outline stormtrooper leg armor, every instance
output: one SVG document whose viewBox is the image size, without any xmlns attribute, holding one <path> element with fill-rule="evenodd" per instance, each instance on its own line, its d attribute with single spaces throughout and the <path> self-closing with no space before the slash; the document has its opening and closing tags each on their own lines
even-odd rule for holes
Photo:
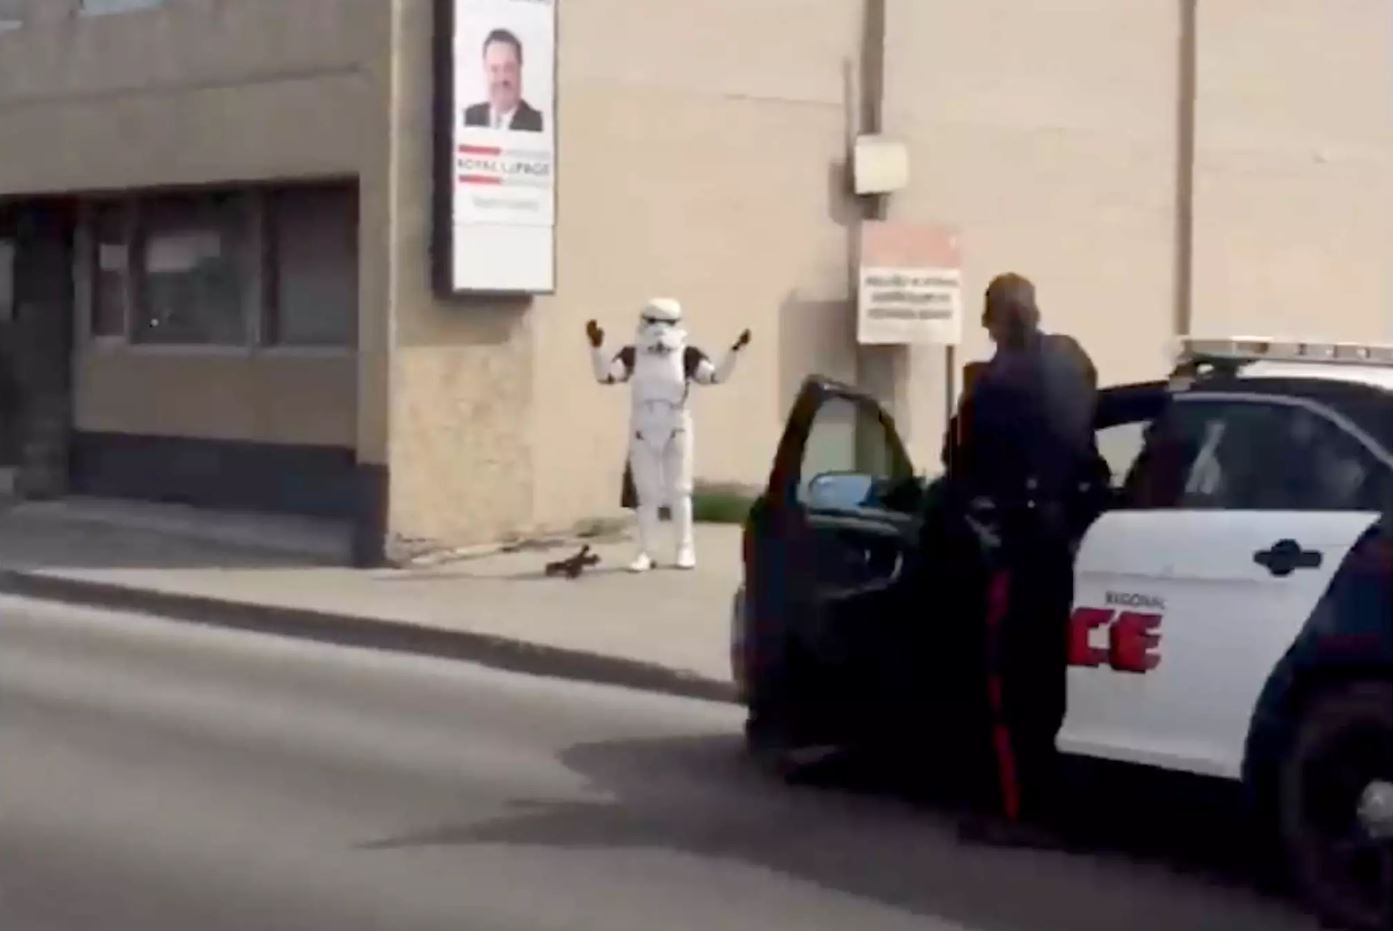
<svg viewBox="0 0 1393 931">
<path fill-rule="evenodd" d="M 676 566 L 680 569 L 695 569 L 696 561 L 693 522 L 693 436 L 691 420 L 689 416 L 685 422 L 674 434 L 665 452 L 664 474 L 676 537 Z"/>
<path fill-rule="evenodd" d="M 631 572 L 645 572 L 654 566 L 653 554 L 659 531 L 660 518 L 659 513 L 664 497 L 664 489 L 662 463 L 665 444 L 658 445 L 638 432 L 630 443 L 630 466 L 637 498 L 638 552 L 629 567 Z"/>
<path fill-rule="evenodd" d="M 694 568 L 696 563 L 693 526 L 691 425 L 688 419 L 671 431 L 662 431 L 658 437 L 636 432 L 630 451 L 630 462 L 637 498 L 639 550 L 630 568 L 635 573 L 653 568 L 660 526 L 659 511 L 665 505 L 670 508 L 676 536 L 676 567 L 684 569 Z"/>
</svg>

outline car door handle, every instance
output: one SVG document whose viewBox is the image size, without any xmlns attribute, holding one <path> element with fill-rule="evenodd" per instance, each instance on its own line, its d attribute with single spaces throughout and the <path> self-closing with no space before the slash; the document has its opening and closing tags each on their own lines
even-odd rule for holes
<svg viewBox="0 0 1393 931">
<path fill-rule="evenodd" d="M 1284 539 L 1273 544 L 1270 549 L 1257 551 L 1254 555 L 1254 562 L 1263 566 L 1273 575 L 1279 577 L 1288 576 L 1297 569 L 1314 569 L 1322 566 L 1323 556 L 1318 550 L 1305 550 L 1296 540 Z"/>
<path fill-rule="evenodd" d="M 894 554 L 893 564 L 887 567 L 876 566 L 872 570 L 875 577 L 861 583 L 826 589 L 820 595 L 827 600 L 840 600 L 869 595 L 888 590 L 897 584 L 903 576 L 904 564 L 904 556 L 901 551 Z M 873 555 L 868 551 L 864 554 L 867 558 L 866 567 L 871 569 L 875 561 Z"/>
</svg>

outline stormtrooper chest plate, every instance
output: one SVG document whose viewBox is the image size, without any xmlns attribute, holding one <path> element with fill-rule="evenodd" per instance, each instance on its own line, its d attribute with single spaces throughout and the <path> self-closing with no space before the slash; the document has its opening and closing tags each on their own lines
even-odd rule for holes
<svg viewBox="0 0 1393 931">
<path fill-rule="evenodd" d="M 682 352 L 653 353 L 640 350 L 636 354 L 631 382 L 633 419 L 635 430 L 647 440 L 664 442 L 684 424 L 689 392 Z"/>
</svg>

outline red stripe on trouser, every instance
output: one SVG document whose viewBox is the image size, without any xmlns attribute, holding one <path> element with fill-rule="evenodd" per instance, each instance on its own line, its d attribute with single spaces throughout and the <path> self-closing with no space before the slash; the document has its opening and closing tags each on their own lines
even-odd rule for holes
<svg viewBox="0 0 1393 931">
<path fill-rule="evenodd" d="M 1012 820 L 1017 820 L 1020 813 L 1020 793 L 1016 763 L 1009 730 L 1005 722 L 1003 692 L 1001 676 L 999 631 L 1009 608 L 1010 572 L 1001 570 L 992 577 L 988 591 L 986 618 L 986 632 L 988 644 L 988 696 L 994 718 L 993 740 L 1005 815 Z"/>
</svg>

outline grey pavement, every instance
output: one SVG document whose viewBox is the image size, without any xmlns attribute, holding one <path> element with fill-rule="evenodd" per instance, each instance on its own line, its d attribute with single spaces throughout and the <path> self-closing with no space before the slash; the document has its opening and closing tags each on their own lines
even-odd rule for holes
<svg viewBox="0 0 1393 931">
<path fill-rule="evenodd" d="M 925 805 L 847 786 L 788 787 L 758 774 L 739 754 L 739 710 L 728 705 L 502 672 L 466 664 L 0 597 L 0 927 L 17 931 L 363 931 L 753 929 L 1067 931 L 1280 931 L 1313 927 L 1295 910 L 1195 861 L 1140 847 L 1109 857 L 959 848 L 944 815 Z"/>
<path fill-rule="evenodd" d="M 593 542 L 603 562 L 574 581 L 544 577 L 544 564 L 575 552 L 574 546 L 500 553 L 420 568 L 357 570 L 336 565 L 335 528 L 308 521 L 246 517 L 150 505 L 71 499 L 52 503 L 11 503 L 0 511 L 0 586 L 22 594 L 67 598 L 99 605 L 135 608 L 270 631 L 470 658 L 521 670 L 641 686 L 700 697 L 728 697 L 731 693 L 728 641 L 731 598 L 740 580 L 739 527 L 715 525 L 697 527 L 700 566 L 692 573 L 663 568 L 639 577 L 622 571 L 632 554 L 629 541 Z"/>
</svg>

